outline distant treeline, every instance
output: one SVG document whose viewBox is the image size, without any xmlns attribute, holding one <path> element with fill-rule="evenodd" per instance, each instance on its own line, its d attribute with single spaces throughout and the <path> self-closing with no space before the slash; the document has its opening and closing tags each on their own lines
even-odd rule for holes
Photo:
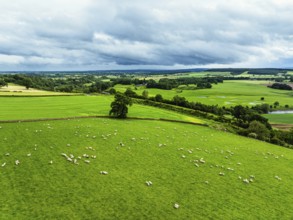
<svg viewBox="0 0 293 220">
<path fill-rule="evenodd" d="M 119 77 L 114 78 L 110 78 L 106 76 L 97 77 L 93 75 L 76 76 L 64 77 L 63 76 L 57 77 L 48 76 L 44 75 L 24 74 L 8 74 L 6 75 L 0 75 L 0 86 L 6 85 L 8 83 L 13 83 L 25 86 L 27 88 L 33 88 L 50 91 L 62 92 L 89 93 L 100 93 L 113 87 L 117 84 L 127 85 L 144 86 L 148 88 L 156 88 L 169 90 L 177 87 L 181 85 L 193 84 L 197 87 L 192 87 L 193 89 L 197 89 L 212 88 L 212 84 L 223 83 L 223 77 L 208 77 L 200 78 L 190 77 L 174 79 L 162 78 L 157 82 L 152 79 L 147 80 L 146 78 L 140 79 L 132 77 L 128 77 L 123 75 Z"/>
<path fill-rule="evenodd" d="M 209 69 L 205 71 L 208 72 L 229 72 L 233 75 L 239 75 L 245 72 L 248 72 L 248 74 L 257 75 L 276 75 L 280 73 L 288 73 L 286 72 L 291 70 L 292 69 L 287 69 L 269 68 L 255 68 L 257 69 L 251 68 L 253 69 L 247 68 L 220 68 L 216 69 Z"/>
<path fill-rule="evenodd" d="M 228 123 L 238 134 L 254 138 L 287 147 L 292 147 L 293 143 L 293 128 L 290 132 L 284 131 L 277 131 L 273 130 L 267 119 L 261 115 L 269 113 L 270 107 L 268 104 L 262 104 L 251 107 L 239 105 L 232 107 L 221 107 L 217 105 L 208 105 L 197 102 L 190 102 L 185 99 L 185 97 L 175 96 L 171 100 L 165 99 L 159 93 L 154 97 L 148 97 L 148 94 L 145 90 L 140 96 L 129 88 L 123 93 L 127 96 L 141 100 L 139 103 L 167 109 L 185 113 L 218 121 Z M 225 117 L 225 115 L 229 115 L 233 117 Z M 183 107 L 181 108 L 175 108 L 174 106 Z"/>
</svg>

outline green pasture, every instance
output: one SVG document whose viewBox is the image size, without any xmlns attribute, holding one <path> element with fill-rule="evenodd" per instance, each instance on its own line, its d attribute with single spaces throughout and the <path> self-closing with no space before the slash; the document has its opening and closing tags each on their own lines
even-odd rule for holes
<svg viewBox="0 0 293 220">
<path fill-rule="evenodd" d="M 0 124 L 0 172 L 1 178 L 0 219 L 248 219 L 292 219 L 293 189 L 293 150 L 215 130 L 205 127 L 166 122 L 104 119 L 81 119 L 73 120 L 4 124 Z M 68 161 L 62 153 L 72 158 L 72 162 Z M 152 181 L 152 186 L 146 186 L 146 181 Z M 100 171 L 106 171 L 109 175 L 101 175 Z M 175 203 L 179 204 L 179 209 L 174 208 Z M 249 183 L 242 182 L 248 178 Z M 14 164 L 18 160 L 20 164 Z"/>
<path fill-rule="evenodd" d="M 183 96 L 189 101 L 199 102 L 210 105 L 231 106 L 239 105 L 252 106 L 258 104 L 267 103 L 271 105 L 278 100 L 281 106 L 289 105 L 293 108 L 293 91 L 287 91 L 272 89 L 266 87 L 267 84 L 272 83 L 267 81 L 225 81 L 216 85 L 213 84 L 213 87 L 210 89 L 190 90 L 172 89 L 174 90 L 147 89 L 150 96 L 155 96 L 156 94 L 160 94 L 166 99 L 172 99 L 176 95 Z M 115 85 L 115 89 L 118 91 L 124 92 L 128 87 L 135 88 L 132 86 Z M 136 93 L 141 95 L 145 87 L 137 87 Z M 264 97 L 264 101 L 261 101 L 261 97 Z"/>
<path fill-rule="evenodd" d="M 270 124 L 271 123 L 278 124 L 293 124 L 293 114 L 265 114 L 264 116 L 269 119 Z"/>
<path fill-rule="evenodd" d="M 83 116 L 104 115 L 108 115 L 110 108 L 110 103 L 114 100 L 113 96 L 58 96 L 54 97 L 0 97 L 1 108 L 0 111 L 0 120 L 34 119 L 39 118 L 53 118 L 66 117 Z M 166 119 L 181 120 L 200 123 L 203 121 L 197 118 L 167 110 L 152 107 L 135 104 L 129 108 L 129 117 L 162 118 Z"/>
</svg>

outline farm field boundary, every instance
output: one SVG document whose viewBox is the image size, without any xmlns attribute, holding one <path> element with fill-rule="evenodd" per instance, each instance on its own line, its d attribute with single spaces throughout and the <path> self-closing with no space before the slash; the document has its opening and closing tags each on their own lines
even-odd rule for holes
<svg viewBox="0 0 293 220">
<path fill-rule="evenodd" d="M 102 116 L 95 115 L 97 116 L 78 116 L 74 117 L 56 118 L 48 118 L 32 119 L 14 120 L 0 120 L 0 123 L 15 123 L 32 122 L 49 121 L 68 120 L 80 119 L 93 118 L 105 118 L 114 119 L 113 117 L 107 116 Z M 200 123 L 192 122 L 178 120 L 159 118 L 151 118 L 133 117 L 129 117 L 125 120 L 138 120 L 157 121 L 162 121 L 179 123 L 196 125 L 209 127 L 207 126 L 209 125 Z"/>
</svg>

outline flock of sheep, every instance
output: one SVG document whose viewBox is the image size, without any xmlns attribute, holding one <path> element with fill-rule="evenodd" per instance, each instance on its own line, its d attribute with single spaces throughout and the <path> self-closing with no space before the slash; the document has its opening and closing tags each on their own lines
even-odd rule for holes
<svg viewBox="0 0 293 220">
<path fill-rule="evenodd" d="M 234 168 L 233 168 L 218 164 L 215 164 L 210 161 L 206 162 L 202 153 L 201 156 L 197 156 L 201 151 L 210 154 L 211 150 L 204 149 L 198 148 L 190 149 L 178 148 L 177 150 L 184 153 L 179 153 L 180 157 L 186 160 L 189 158 L 191 163 L 198 169 L 203 166 L 208 166 L 211 168 L 220 168 L 219 176 L 225 176 L 227 172 L 236 172 Z M 90 164 L 92 160 L 96 159 L 96 155 L 94 153 L 97 150 L 92 147 L 86 147 L 87 152 L 91 151 L 92 153 L 84 153 L 77 156 L 72 154 L 62 153 L 61 152 L 61 156 L 68 162 L 73 164 L 78 165 L 82 162 L 88 164 Z M 247 177 L 238 176 L 238 179 L 242 181 L 243 183 L 248 184 L 254 183 L 256 179 L 254 175 L 248 173 Z M 234 155 L 234 152 L 227 150 L 220 150 L 220 152 L 227 161 Z M 160 148 L 168 147 L 170 143 L 174 140 L 174 137 L 167 136 L 169 143 L 159 143 L 157 146 Z M 116 129 L 113 134 L 101 134 L 101 139 L 106 140 L 112 136 L 116 136 L 118 132 Z M 130 139 L 133 143 L 138 140 L 144 140 L 149 141 L 149 138 L 144 137 L 140 138 L 133 137 Z M 127 145 L 127 141 L 125 142 L 120 141 L 117 145 L 116 149 L 123 148 Z M 153 186 L 153 182 L 149 180 L 145 181 L 145 185 L 149 187 Z M 15 166 L 19 166 L 21 163 L 19 159 L 16 159 L 14 162 Z M 108 175 L 110 172 L 103 170 L 99 172 L 102 175 Z M 75 136 L 79 136 L 79 126 L 76 126 L 77 129 L 74 134 Z M 88 134 L 84 137 L 96 139 L 96 137 Z M 7 160 L 1 164 L 2 169 L 7 165 Z M 176 209 L 180 207 L 178 203 L 176 203 L 172 206 Z M 189 138 L 188 134 L 183 132 L 182 134 L 188 139 Z M 48 164 L 53 166 L 53 160 L 49 160 Z M 274 178 L 280 181 L 281 179 L 277 174 Z M 7 158 L 11 155 L 8 152 L 4 154 Z M 210 180 L 205 180 L 204 183 L 206 184 L 210 184 Z M 71 148 L 71 144 L 67 144 L 67 150 Z M 31 153 L 27 153 L 26 157 L 31 157 L 32 155 Z M 238 162 L 234 165 L 240 166 L 243 164 Z M 53 129 L 50 125 L 47 125 L 49 129 Z M 164 132 L 167 130 L 163 129 L 161 130 Z M 35 130 L 39 132 L 43 130 Z M 37 149 L 35 144 L 35 152 Z M 154 134 L 158 137 L 160 135 Z M 161 129 L 158 126 L 157 129 Z M 204 137 L 202 137 L 204 142 Z M 175 130 L 178 128 L 174 128 Z"/>
</svg>

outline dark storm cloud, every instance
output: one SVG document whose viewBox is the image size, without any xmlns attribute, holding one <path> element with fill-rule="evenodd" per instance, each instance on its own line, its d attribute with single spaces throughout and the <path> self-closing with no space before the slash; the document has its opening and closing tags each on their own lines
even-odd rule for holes
<svg viewBox="0 0 293 220">
<path fill-rule="evenodd" d="M 12 2 L 0 0 L 0 68 L 5 69 L 83 69 L 150 68 L 163 67 L 170 68 L 180 66 L 184 67 L 247 66 L 251 67 L 288 65 L 293 56 L 293 33 L 292 24 L 293 16 L 290 9 L 293 5 L 290 0 L 245 0 L 234 1 L 206 0 L 157 1 L 151 0 L 146 1 L 84 0 L 53 0 L 48 2 L 33 0 L 16 0 Z"/>
</svg>

